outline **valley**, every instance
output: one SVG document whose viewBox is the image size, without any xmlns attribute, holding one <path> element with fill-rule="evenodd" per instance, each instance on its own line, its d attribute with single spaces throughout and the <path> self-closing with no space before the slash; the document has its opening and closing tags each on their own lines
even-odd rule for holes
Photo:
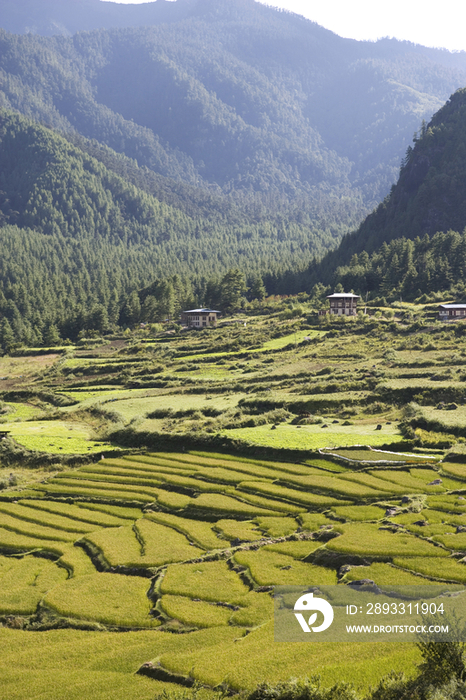
<svg viewBox="0 0 466 700">
<path fill-rule="evenodd" d="M 435 49 L 386 37 L 373 42 L 345 39 L 302 17 L 250 0 L 163 0 L 135 5 L 89 0 L 0 0 L 0 641 L 0 695 L 7 700 L 224 700 L 459 700 L 466 697 L 465 620 L 448 619 L 456 636 L 445 645 L 422 637 L 369 643 L 279 639 L 282 620 L 293 614 L 296 587 L 328 598 L 339 611 L 346 595 L 401 596 L 398 585 L 431 601 L 461 601 L 466 589 L 466 205 L 466 52 Z"/>
<path fill-rule="evenodd" d="M 273 644 L 273 585 L 344 584 L 363 578 L 382 586 L 466 582 L 463 495 L 466 491 L 466 435 L 463 428 L 462 325 L 432 321 L 432 307 L 419 305 L 404 310 L 370 309 L 370 315 L 347 318 L 320 316 L 301 296 L 300 315 L 286 316 L 298 299 L 266 300 L 245 313 L 220 321 L 218 327 L 197 331 L 163 330 L 150 326 L 124 335 L 80 340 L 79 345 L 44 349 L 34 356 L 2 357 L 2 416 L 0 516 L 1 635 L 9 651 L 3 658 L 1 671 L 9 697 L 52 698 L 65 686 L 67 699 L 91 691 L 94 698 L 149 698 L 159 691 L 200 683 L 207 698 L 218 686 L 234 692 L 251 690 L 264 679 L 273 683 L 308 674 L 310 662 L 326 686 L 346 679 L 365 691 L 391 670 L 410 672 L 421 657 L 413 644 L 341 645 Z M 25 654 L 42 656 L 37 668 L 23 668 Z M 65 658 L 73 658 L 72 669 L 62 670 Z"/>
</svg>

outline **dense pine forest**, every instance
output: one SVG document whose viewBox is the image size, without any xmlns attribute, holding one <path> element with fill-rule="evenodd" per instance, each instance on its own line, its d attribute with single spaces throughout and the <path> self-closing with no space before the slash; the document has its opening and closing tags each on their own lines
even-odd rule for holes
<svg viewBox="0 0 466 700">
<path fill-rule="evenodd" d="M 222 278 L 230 268 L 239 266 L 255 279 L 263 269 L 282 271 L 284 259 L 289 266 L 299 266 L 302 252 L 317 253 L 329 246 L 329 239 L 309 238 L 309 227 L 297 221 L 285 225 L 284 220 L 250 216 L 230 205 L 231 220 L 223 216 L 221 199 L 214 200 L 208 216 L 207 204 L 193 196 L 190 205 L 186 197 L 181 205 L 175 188 L 164 195 L 159 183 L 126 159 L 121 164 L 121 169 L 129 168 L 133 175 L 126 180 L 109 168 L 118 165 L 117 155 L 104 150 L 108 167 L 49 129 L 4 111 L 0 115 L 0 151 L 2 164 L 0 212 L 2 224 L 1 309 L 17 340 L 29 344 L 41 343 L 47 326 L 59 327 L 62 338 L 75 338 L 80 330 L 91 329 L 102 331 L 118 323 L 151 322 L 162 320 L 170 310 L 162 304 L 143 314 L 125 311 L 127 300 L 136 289 L 146 286 L 158 278 L 174 278 L 176 307 L 200 303 L 205 296 L 206 279 Z M 130 179 L 141 182 L 138 189 Z"/>
<path fill-rule="evenodd" d="M 466 56 L 387 39 L 372 43 L 344 39 L 292 13 L 279 12 L 251 0 L 182 0 L 129 7 L 88 0 L 85 25 L 68 2 L 52 2 L 41 5 L 41 17 L 27 0 L 13 4 L 4 0 L 0 41 L 0 220 L 2 243 L 0 286 L 1 338 L 3 346 L 76 340 L 80 333 L 176 318 L 181 307 L 208 304 L 225 310 L 237 304 L 269 294 L 321 293 L 338 284 L 374 298 L 414 298 L 434 292 L 462 293 L 464 250 L 463 91 L 454 92 L 466 83 Z M 399 183 L 386 195 L 402 160 Z M 356 229 L 367 213 L 383 199 L 382 204 Z M 431 118 L 453 91 L 452 100 Z"/>
</svg>

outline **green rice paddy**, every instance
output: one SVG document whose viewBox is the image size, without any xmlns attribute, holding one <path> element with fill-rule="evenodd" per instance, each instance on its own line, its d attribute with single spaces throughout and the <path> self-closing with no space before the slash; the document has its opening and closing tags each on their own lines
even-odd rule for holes
<svg viewBox="0 0 466 700">
<path fill-rule="evenodd" d="M 435 546 L 431 543 L 401 532 L 391 532 L 387 530 L 380 530 L 377 525 L 361 523 L 352 523 L 343 525 L 336 525 L 334 529 L 342 535 L 332 540 L 325 545 L 330 551 L 355 554 L 376 560 L 384 560 L 399 556 L 410 557 L 447 557 L 449 553 L 445 549 Z"/>
<path fill-rule="evenodd" d="M 229 568 L 225 561 L 209 561 L 190 564 L 169 566 L 161 583 L 160 590 L 162 594 L 166 594 L 183 596 L 193 599 L 198 599 L 211 602 L 220 602 L 231 603 L 241 598 L 247 594 L 249 589 L 241 580 L 236 573 Z"/>
<path fill-rule="evenodd" d="M 246 354 L 252 354 L 276 350 L 279 350 L 288 346 L 297 346 L 298 343 L 302 343 L 306 339 L 312 339 L 325 336 L 326 332 L 325 331 L 321 331 L 303 330 L 265 342 L 260 348 L 246 348 L 243 352 Z M 192 361 L 206 358 L 205 355 L 192 355 L 181 357 L 180 360 L 187 361 Z M 220 353 L 210 353 L 208 357 L 225 357 L 238 354 L 237 352 L 224 352 Z"/>
<path fill-rule="evenodd" d="M 65 581 L 67 577 L 66 571 L 56 566 L 52 562 L 31 557 L 17 560 L 3 557 L 0 560 L 0 614 L 27 615 L 34 614 L 39 603 L 48 590 Z"/>
<path fill-rule="evenodd" d="M 57 454 L 73 454 L 90 453 L 102 451 L 105 446 L 102 442 L 91 439 L 92 431 L 86 424 L 73 421 L 51 420 L 49 421 L 33 421 L 4 423 L 1 429 L 7 431 L 16 442 L 28 450 Z"/>
<path fill-rule="evenodd" d="M 429 578 L 466 584 L 466 566 L 462 563 L 454 559 L 440 559 L 436 557 L 415 557 L 409 558 L 395 557 L 392 562 L 397 566 L 404 569 L 418 573 Z"/>
<path fill-rule="evenodd" d="M 183 596 L 171 595 L 167 594 L 162 597 L 160 605 L 161 610 L 169 617 L 182 623 L 188 627 L 193 627 L 199 629 L 228 625 L 232 613 L 231 609 L 203 601 L 199 600 L 194 601 L 190 598 Z"/>
<path fill-rule="evenodd" d="M 285 424 L 277 426 L 275 430 L 272 425 L 267 425 L 250 428 L 241 428 L 224 431 L 225 435 L 234 439 L 239 439 L 250 443 L 269 447 L 308 450 L 314 450 L 319 448 L 366 444 L 376 446 L 402 441 L 402 437 L 394 426 L 389 426 L 382 431 L 376 431 L 376 423 L 355 426 L 331 426 L 324 428 L 320 425 L 305 425 L 301 426 Z"/>
<path fill-rule="evenodd" d="M 328 569 L 299 561 L 295 557 L 264 549 L 259 551 L 249 551 L 237 552 L 234 556 L 234 561 L 248 570 L 253 581 L 259 586 L 290 585 L 332 585 L 337 583 L 336 573 Z M 312 550 L 311 544 L 308 551 Z"/>
<path fill-rule="evenodd" d="M 150 617 L 150 606 L 147 596 L 147 582 L 144 578 L 125 576 L 116 576 L 106 573 L 94 573 L 89 575 L 82 575 L 68 580 L 65 584 L 53 587 L 44 597 L 43 604 L 64 618 L 70 617 L 76 619 L 97 622 L 111 627 L 116 626 L 120 628 L 150 628 L 159 626 L 159 622 Z"/>
</svg>

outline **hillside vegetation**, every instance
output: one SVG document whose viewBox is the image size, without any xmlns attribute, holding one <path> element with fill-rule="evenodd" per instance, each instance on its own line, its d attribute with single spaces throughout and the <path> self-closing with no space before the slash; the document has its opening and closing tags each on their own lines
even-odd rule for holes
<svg viewBox="0 0 466 700">
<path fill-rule="evenodd" d="M 0 158 L 0 231 L 3 251 L 0 296 L 0 343 L 48 344 L 77 339 L 80 332 L 109 330 L 176 316 L 180 308 L 212 305 L 226 310 L 221 290 L 226 276 L 236 273 L 240 298 L 249 286 L 249 299 L 308 290 L 322 282 L 377 296 L 415 298 L 429 292 L 455 291 L 464 267 L 459 237 L 426 240 L 440 228 L 462 231 L 461 90 L 420 132 L 404 160 L 399 184 L 355 234 L 347 235 L 338 251 L 317 264 L 386 192 L 394 177 L 410 135 L 466 80 L 465 56 L 387 40 L 371 43 L 345 40 L 294 14 L 276 11 L 252 0 L 194 0 L 116 8 L 89 1 L 89 27 L 93 17 L 106 28 L 65 36 L 53 14 L 65 12 L 65 5 L 46 4 L 43 19 L 58 28 L 55 36 L 15 35 L 0 29 Z M 123 12 L 153 12 L 153 25 L 108 29 L 103 14 Z M 6 7 L 5 23 L 31 7 L 22 3 Z M 420 234 L 420 241 L 389 243 Z M 379 250 L 381 239 L 391 246 Z"/>
<path fill-rule="evenodd" d="M 426 598 L 466 590 L 466 413 L 464 322 L 441 323 L 436 305 L 466 295 L 465 120 L 466 56 L 385 39 L 374 43 L 345 40 L 304 19 L 249 0 L 164 0 L 132 7 L 91 0 L 81 2 L 3 0 L 1 21 L 0 44 L 0 620 L 2 697 L 6 700 L 148 700 L 220 700 L 229 693 L 246 700 L 458 700 L 464 696 L 465 663 L 463 638 L 446 644 L 275 643 L 274 612 L 293 615 L 289 591 L 273 599 L 274 586 L 333 587 L 333 603 L 362 584 L 392 595 L 394 586 L 422 587 Z M 180 326 L 180 310 L 206 305 L 221 312 L 218 325 L 197 331 Z M 353 318 L 326 314 L 331 289 L 360 293 L 359 313 Z M 403 158 L 398 182 L 385 197 L 413 131 L 420 128 Z M 383 197 L 383 201 L 357 230 L 361 218 Z"/>
<path fill-rule="evenodd" d="M 375 297 L 385 297 L 392 301 L 401 297 L 413 300 L 424 295 L 424 302 L 430 296 L 434 299 L 436 292 L 449 294 L 461 300 L 464 295 L 466 210 L 464 206 L 466 195 L 465 184 L 466 180 L 464 152 L 466 147 L 465 119 L 466 89 L 460 89 L 453 94 L 450 99 L 414 137 L 414 147 L 408 146 L 397 183 L 391 189 L 390 193 L 366 219 L 355 232 L 346 236 L 336 250 L 326 255 L 322 261 L 311 265 L 306 273 L 298 273 L 294 278 L 294 284 L 309 289 L 314 283 L 323 281 Z"/>
<path fill-rule="evenodd" d="M 0 34 L 2 81 L 0 87 L 3 105 L 63 130 L 73 130 L 121 152 L 161 174 L 195 184 L 219 186 L 224 192 L 258 193 L 263 203 L 284 205 L 297 196 L 315 221 L 323 208 L 332 209 L 331 194 L 351 201 L 350 215 L 357 213 L 359 205 L 372 206 L 386 193 L 395 176 L 406 143 L 423 118 L 427 119 L 466 79 L 466 60 L 463 53 L 454 54 L 397 41 L 359 42 L 342 38 L 295 14 L 276 11 L 252 0 L 194 0 L 165 3 L 160 1 L 137 7 L 111 6 L 102 2 L 90 3 L 81 29 L 89 29 L 94 15 L 105 28 L 68 37 Z M 25 3 L 6 8 L 2 26 L 25 32 L 30 8 Z M 152 26 L 110 29 L 102 15 L 126 12 Z M 40 18 L 55 25 L 59 35 L 62 19 L 53 20 L 54 13 L 73 13 L 72 9 L 48 4 Z M 12 14 L 24 14 L 24 24 L 8 22 Z"/>
<path fill-rule="evenodd" d="M 156 180 L 127 159 L 118 160 L 118 155 L 104 148 L 99 160 L 81 148 L 82 142 L 74 145 L 53 131 L 7 111 L 0 111 L 0 156 L 2 163 L 0 182 L 0 237 L 2 244 L 2 259 L 0 265 L 0 309 L 3 319 L 2 337 L 32 345 L 56 343 L 60 337 L 76 339 L 79 332 L 86 329 L 101 331 L 118 324 L 163 320 L 171 310 L 160 305 L 156 311 L 133 315 L 125 306 L 137 289 L 158 290 L 159 303 L 163 295 L 156 281 L 171 278 L 177 308 L 204 303 L 206 280 L 220 278 L 231 268 L 241 267 L 253 279 L 266 271 L 277 274 L 291 266 L 300 266 L 303 257 L 321 253 L 333 243 L 335 231 L 329 227 L 310 236 L 309 222 L 290 221 L 286 225 L 282 218 L 256 216 L 216 200 L 189 190 L 187 195 Z"/>
</svg>

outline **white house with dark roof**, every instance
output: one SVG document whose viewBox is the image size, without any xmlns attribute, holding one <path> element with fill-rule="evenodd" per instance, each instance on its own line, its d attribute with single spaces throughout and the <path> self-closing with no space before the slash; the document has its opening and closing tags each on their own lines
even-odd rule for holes
<svg viewBox="0 0 466 700">
<path fill-rule="evenodd" d="M 466 318 L 466 304 L 443 304 L 438 306 L 439 312 L 439 320 L 448 321 L 460 320 Z"/>
<path fill-rule="evenodd" d="M 189 327 L 199 328 L 216 327 L 217 323 L 217 318 L 221 313 L 220 311 L 203 308 L 198 309 L 188 310 L 181 312 L 181 323 Z"/>
<path fill-rule="evenodd" d="M 326 296 L 330 304 L 330 314 L 336 315 L 357 316 L 357 302 L 360 298 L 360 296 L 350 293 L 336 293 Z"/>
</svg>

